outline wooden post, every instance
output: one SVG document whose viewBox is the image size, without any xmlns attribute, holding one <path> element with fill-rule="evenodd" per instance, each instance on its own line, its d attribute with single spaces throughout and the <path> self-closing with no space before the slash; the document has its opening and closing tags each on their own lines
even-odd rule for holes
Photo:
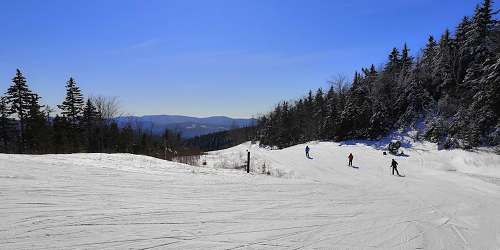
<svg viewBox="0 0 500 250">
<path fill-rule="evenodd" d="M 168 139 L 164 138 L 164 160 L 167 160 L 167 140 Z"/>
<path fill-rule="evenodd" d="M 247 154 L 247 170 L 246 168 L 248 174 L 250 170 L 250 151 L 248 151 Z"/>
</svg>

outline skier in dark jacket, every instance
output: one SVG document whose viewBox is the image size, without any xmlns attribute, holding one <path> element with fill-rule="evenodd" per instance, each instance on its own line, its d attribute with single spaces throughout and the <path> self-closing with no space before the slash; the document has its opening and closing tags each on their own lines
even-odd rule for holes
<svg viewBox="0 0 500 250">
<path fill-rule="evenodd" d="M 352 167 L 352 162 L 354 157 L 353 156 L 351 152 L 348 157 L 349 163 L 348 165 L 351 167 Z"/>
<path fill-rule="evenodd" d="M 309 146 L 306 146 L 305 151 L 307 159 L 308 158 L 310 158 L 309 153 L 310 149 Z"/>
<path fill-rule="evenodd" d="M 392 174 L 393 176 L 395 171 L 399 177 L 400 176 L 401 176 L 398 171 L 397 168 L 398 163 L 393 159 L 392 160 L 391 166 L 392 168 Z"/>
</svg>

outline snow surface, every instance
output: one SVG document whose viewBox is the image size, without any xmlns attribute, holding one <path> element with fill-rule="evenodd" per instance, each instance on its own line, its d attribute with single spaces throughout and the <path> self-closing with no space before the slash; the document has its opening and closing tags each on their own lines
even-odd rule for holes
<svg viewBox="0 0 500 250">
<path fill-rule="evenodd" d="M 318 249 L 500 249 L 500 156 L 491 152 L 439 151 L 431 144 L 414 144 L 404 150 L 405 156 L 383 155 L 379 144 L 352 141 L 343 143 L 321 142 L 310 142 L 312 160 L 305 158 L 304 144 L 280 150 L 269 150 L 247 143 L 226 150 L 211 152 L 201 160 L 207 162 L 205 167 L 195 167 L 148 157 L 125 154 L 85 154 L 33 156 L 29 155 L 0 155 L 0 249 Z M 389 165 L 393 157 L 399 162 L 399 169 L 406 177 L 391 176 Z M 245 165 L 247 149 L 251 151 L 251 174 L 247 174 L 239 168 Z M 347 155 L 353 152 L 355 169 L 347 166 Z"/>
</svg>

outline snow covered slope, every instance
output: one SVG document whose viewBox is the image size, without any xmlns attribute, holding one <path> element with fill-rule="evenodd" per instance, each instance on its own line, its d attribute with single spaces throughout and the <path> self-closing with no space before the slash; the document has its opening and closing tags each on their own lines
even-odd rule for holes
<svg viewBox="0 0 500 250">
<path fill-rule="evenodd" d="M 281 150 L 267 150 L 248 143 L 225 150 L 212 152 L 205 157 L 207 167 L 194 167 L 141 156 L 126 155 L 86 154 L 33 156 L 0 155 L 0 249 L 209 249 L 500 249 L 500 156 L 488 152 L 438 151 L 430 144 L 420 144 L 405 150 L 406 157 L 394 157 L 400 164 L 400 170 L 406 177 L 391 176 L 389 165 L 393 156 L 385 155 L 374 145 L 323 142 L 310 144 L 312 160 L 305 158 L 304 144 Z M 252 175 L 233 168 L 244 165 L 247 149 L 252 153 Z M 347 154 L 354 153 L 354 168 L 347 167 Z"/>
</svg>

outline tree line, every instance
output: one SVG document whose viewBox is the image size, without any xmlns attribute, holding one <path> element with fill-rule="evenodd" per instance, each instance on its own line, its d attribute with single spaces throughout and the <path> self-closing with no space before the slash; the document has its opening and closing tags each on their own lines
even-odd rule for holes
<svg viewBox="0 0 500 250">
<path fill-rule="evenodd" d="M 240 144 L 249 141 L 255 140 L 256 136 L 257 126 L 247 126 L 249 127 L 235 128 L 231 129 L 227 131 L 224 131 L 197 136 L 186 140 L 183 143 L 186 147 L 191 148 L 198 149 L 205 152 L 219 150 L 229 148 Z"/>
<path fill-rule="evenodd" d="M 464 17 L 454 31 L 445 30 L 438 40 L 430 35 L 426 45 L 416 57 L 412 56 L 406 43 L 401 49 L 393 48 L 384 66 L 378 68 L 372 65 L 354 74 L 353 80 L 349 82 L 344 78 L 340 77 L 331 82 L 330 89 L 311 91 L 304 97 L 293 101 L 284 101 L 278 104 L 274 110 L 259 119 L 258 136 L 262 144 L 283 147 L 314 140 L 378 139 L 394 130 L 418 127 L 423 131 L 422 138 L 436 143 L 445 148 L 470 148 L 482 145 L 500 145 L 500 23 L 495 16 L 499 13 L 492 11 L 492 0 L 485 0 L 476 7 L 473 17 Z"/>
<path fill-rule="evenodd" d="M 74 78 L 69 78 L 66 84 L 66 96 L 58 108 L 61 112 L 52 117 L 51 113 L 55 111 L 48 106 L 41 104 L 41 97 L 30 89 L 26 79 L 21 71 L 17 69 L 10 86 L 4 96 L 0 96 L 0 153 L 25 153 L 34 154 L 57 153 L 92 152 L 115 153 L 133 153 L 171 159 L 174 155 L 190 154 L 195 153 L 193 149 L 183 147 L 180 134 L 166 130 L 161 136 L 155 135 L 150 131 L 144 130 L 129 123 L 124 126 L 119 127 L 114 118 L 120 115 L 120 108 L 117 99 L 99 96 L 85 99 Z"/>
</svg>

